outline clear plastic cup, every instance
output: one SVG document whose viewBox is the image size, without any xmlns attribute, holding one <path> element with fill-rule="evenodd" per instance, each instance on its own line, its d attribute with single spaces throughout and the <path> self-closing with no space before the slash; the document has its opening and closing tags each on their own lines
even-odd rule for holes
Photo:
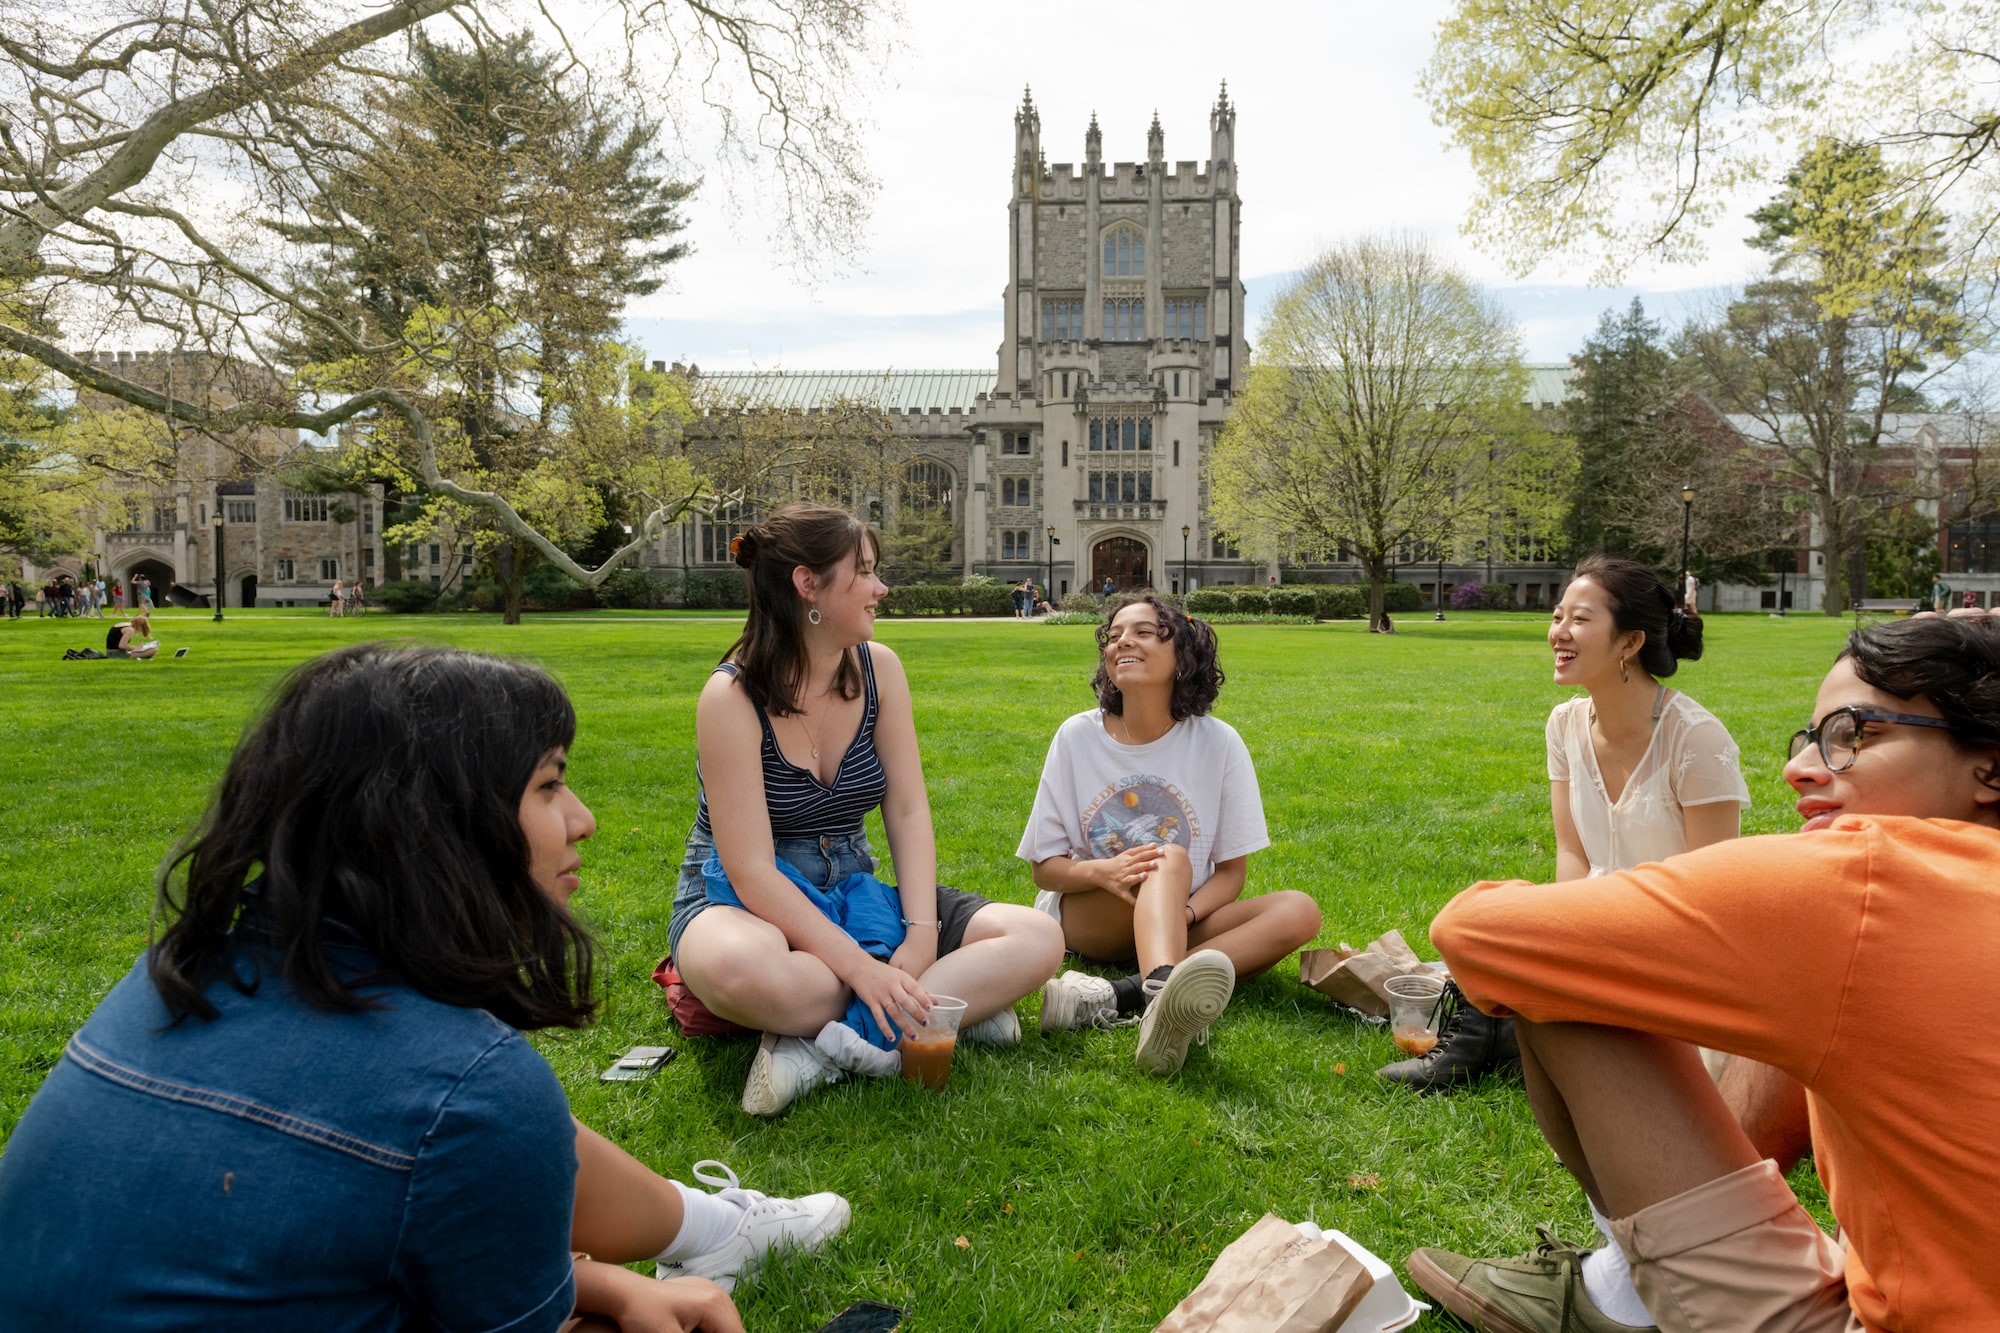
<svg viewBox="0 0 2000 1333">
<path fill-rule="evenodd" d="M 1391 1035 L 1398 1049 L 1408 1056 L 1419 1057 L 1426 1054 L 1435 1046 L 1438 1039 L 1436 1016 L 1445 983 L 1443 978 L 1432 974 L 1411 974 L 1391 978 L 1384 987 L 1389 997 Z"/>
<path fill-rule="evenodd" d="M 902 1077 L 931 1089 L 942 1089 L 947 1082 L 959 1027 L 967 1008 L 965 1000 L 942 995 L 934 995 L 928 1016 L 922 1028 L 901 1038 L 897 1044 L 902 1060 Z"/>
</svg>

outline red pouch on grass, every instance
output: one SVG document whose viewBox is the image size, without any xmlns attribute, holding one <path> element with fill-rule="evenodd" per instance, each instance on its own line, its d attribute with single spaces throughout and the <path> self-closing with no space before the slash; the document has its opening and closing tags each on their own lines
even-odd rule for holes
<svg viewBox="0 0 2000 1333">
<path fill-rule="evenodd" d="M 665 990 L 668 1007 L 685 1037 L 721 1036 L 747 1032 L 747 1028 L 717 1016 L 687 987 L 669 955 L 661 961 L 653 973 L 653 980 Z"/>
</svg>

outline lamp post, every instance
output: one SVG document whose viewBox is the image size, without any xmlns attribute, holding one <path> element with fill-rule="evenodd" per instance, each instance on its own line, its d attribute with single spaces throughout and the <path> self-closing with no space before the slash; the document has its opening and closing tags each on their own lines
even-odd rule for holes
<svg viewBox="0 0 2000 1333">
<path fill-rule="evenodd" d="M 1047 527 L 1046 535 L 1048 544 L 1047 557 L 1047 575 L 1045 593 L 1052 607 L 1057 604 L 1053 575 L 1053 568 L 1055 548 L 1059 543 L 1053 525 Z"/>
<path fill-rule="evenodd" d="M 213 621 L 220 622 L 224 619 L 223 608 L 225 593 L 224 519 L 221 496 L 217 494 L 216 505 L 211 521 L 214 551 L 215 603 Z"/>
<path fill-rule="evenodd" d="M 1682 597 L 1686 596 L 1687 581 L 1689 576 L 1689 537 L 1691 525 L 1691 510 L 1695 492 L 1691 485 L 1684 485 L 1681 491 L 1684 508 L 1683 541 L 1681 571 Z"/>
<path fill-rule="evenodd" d="M 1445 621 L 1443 584 L 1444 550 L 1441 541 L 1437 551 L 1437 571 L 1435 589 L 1435 621 Z"/>
<path fill-rule="evenodd" d="M 1183 538 L 1183 557 L 1182 566 L 1181 593 L 1183 597 L 1187 596 L 1191 590 L 1189 582 L 1189 566 L 1188 545 L 1192 526 L 1185 524 L 1181 528 L 1181 534 Z"/>
</svg>

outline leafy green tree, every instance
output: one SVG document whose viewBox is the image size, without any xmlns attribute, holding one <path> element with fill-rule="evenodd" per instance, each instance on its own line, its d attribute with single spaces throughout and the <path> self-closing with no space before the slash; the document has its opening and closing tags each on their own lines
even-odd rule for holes
<svg viewBox="0 0 2000 1333">
<path fill-rule="evenodd" d="M 1787 175 L 1782 190 L 1752 216 L 1759 229 L 1749 243 L 1772 256 L 1771 277 L 1748 285 L 1717 325 L 1690 338 L 1688 347 L 1716 403 L 1755 420 L 1755 443 L 1775 480 L 1800 494 L 1814 521 L 1813 547 L 1824 555 L 1827 615 L 1841 615 L 1864 575 L 1865 544 L 1884 514 L 1921 497 L 1934 479 L 1885 463 L 1888 414 L 1922 408 L 1929 387 L 1986 336 L 1968 311 L 1966 279 L 1952 275 L 1944 220 L 1903 195 L 1874 147 L 1820 140 Z"/>
<path fill-rule="evenodd" d="M 1566 409 L 1580 459 L 1568 529 L 1571 550 L 1577 557 L 1606 552 L 1672 570 L 1678 565 L 1684 517 L 1682 490 L 1691 486 L 1698 495 L 1690 544 L 1692 572 L 1704 581 L 1763 582 L 1770 550 L 1790 544 L 1797 525 L 1763 463 L 1691 393 L 1700 376 L 1692 364 L 1680 357 L 1636 297 L 1624 312 L 1607 310 L 1574 362 L 1576 398 Z"/>
<path fill-rule="evenodd" d="M 591 585 L 650 541 L 701 494 L 622 492 L 638 519 L 630 539 L 588 571 L 523 515 L 493 478 L 533 473 L 572 409 L 534 377 L 552 354 L 578 365 L 617 360 L 572 300 L 602 310 L 605 290 L 632 290 L 630 270 L 674 243 L 649 210 L 671 204 L 651 166 L 632 172 L 653 140 L 630 131 L 658 121 L 683 156 L 710 150 L 778 206 L 773 263 L 804 269 L 854 256 L 873 192 L 852 107 L 895 10 L 838 0 L 698 0 L 512 8 L 482 0 L 392 0 L 360 9 L 343 0 L 247 0 L 220 7 L 109 0 L 101 6 L 19 6 L 0 27 L 0 81 L 9 115 L 0 142 L 0 287 L 41 302 L 74 299 L 106 327 L 145 328 L 214 363 L 251 365 L 270 379 L 269 391 L 206 404 L 77 355 L 49 332 L 0 312 L 0 351 L 27 357 L 98 393 L 219 439 L 262 426 L 324 433 L 344 424 L 400 454 L 427 494 L 464 506 L 578 581 Z M 398 274 L 437 246 L 438 291 L 407 290 L 373 311 L 302 252 L 339 241 L 369 192 L 379 205 L 353 238 L 383 253 L 356 272 Z M 472 48 L 482 79 L 499 68 L 525 78 L 523 101 L 450 97 L 422 63 L 440 54 L 439 33 Z M 532 23 L 535 50 L 561 50 L 560 63 L 522 58 L 512 28 Z M 493 292 L 483 300 L 479 263 L 453 268 L 487 241 Z M 470 141 L 466 108 L 489 133 L 484 158 L 460 153 Z M 549 171 L 542 147 L 562 148 L 574 170 Z M 404 100 L 417 89 L 432 100 L 425 119 Z M 544 280 L 509 286 L 512 263 Z M 572 114 L 556 123 L 543 114 L 559 102 Z M 314 347 L 308 371 L 294 353 Z"/>
<path fill-rule="evenodd" d="M 1991 6 L 1983 0 L 1886 0 L 1869 4 L 1813 0 L 1781 5 L 1762 0 L 1453 0 L 1422 83 L 1435 118 L 1470 156 L 1479 184 L 1466 229 L 1508 256 L 1523 270 L 1551 254 L 1584 254 L 1599 260 L 1605 277 L 1642 251 L 1677 259 L 1695 254 L 1699 229 L 1720 217 L 1733 193 L 1766 177 L 1769 145 L 1799 151 L 1831 125 L 1852 141 L 1884 149 L 1891 174 L 1920 196 L 1937 193 L 1964 179 L 1969 238 L 1983 248 L 1995 232 L 1990 177 L 2000 117 L 1993 109 L 1990 74 L 2000 54 Z"/>
<path fill-rule="evenodd" d="M 1218 525 L 1265 556 L 1351 549 L 1368 575 L 1371 624 L 1380 624 L 1390 564 L 1401 550 L 1487 525 L 1518 447 L 1539 433 L 1523 407 L 1528 383 L 1515 326 L 1497 302 L 1452 268 L 1423 239 L 1404 235 L 1366 238 L 1328 248 L 1279 293 L 1259 333 L 1256 358 L 1208 463 L 1211 503 Z"/>
</svg>

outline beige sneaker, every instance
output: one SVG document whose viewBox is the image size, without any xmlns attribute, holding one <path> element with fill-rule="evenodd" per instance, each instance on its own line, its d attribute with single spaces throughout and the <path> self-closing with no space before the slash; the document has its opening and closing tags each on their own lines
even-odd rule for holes
<svg viewBox="0 0 2000 1333">
<path fill-rule="evenodd" d="M 1191 1040 L 1205 1041 L 1208 1026 L 1223 1012 L 1232 996 L 1235 977 L 1233 964 L 1225 954 L 1211 948 L 1194 952 L 1176 966 L 1164 982 L 1145 982 L 1149 1001 L 1143 1017 L 1135 1059 L 1140 1068 L 1159 1076 L 1169 1076 L 1182 1069 Z"/>
</svg>

